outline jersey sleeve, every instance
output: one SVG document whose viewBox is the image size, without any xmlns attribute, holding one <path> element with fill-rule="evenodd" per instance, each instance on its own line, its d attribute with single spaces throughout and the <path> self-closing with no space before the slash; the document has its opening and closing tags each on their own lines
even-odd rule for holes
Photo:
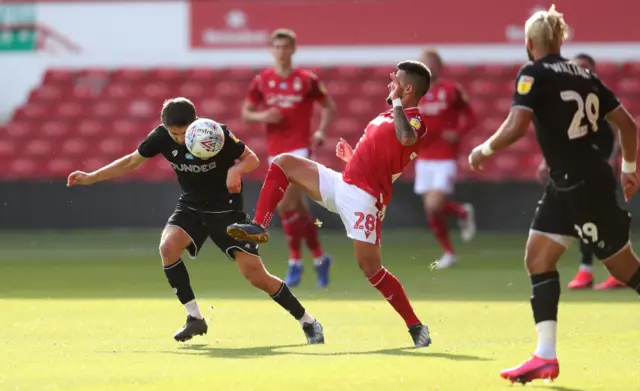
<svg viewBox="0 0 640 391">
<path fill-rule="evenodd" d="M 598 96 L 600 103 L 600 117 L 603 118 L 621 105 L 621 103 L 615 94 L 594 74 L 594 80 L 598 88 Z"/>
<path fill-rule="evenodd" d="M 245 144 L 239 139 L 230 131 L 226 125 L 223 125 L 222 127 L 225 137 L 225 142 L 223 148 L 229 155 L 234 160 L 239 158 L 244 153 L 245 149 Z"/>
<path fill-rule="evenodd" d="M 454 104 L 457 109 L 463 109 L 469 106 L 470 106 L 470 102 L 469 97 L 465 89 L 459 84 L 457 84 L 455 88 L 455 100 Z"/>
<path fill-rule="evenodd" d="M 408 116 L 409 122 L 413 129 L 415 130 L 417 135 L 419 139 L 425 136 L 427 131 L 426 126 L 422 117 L 420 114 L 414 114 L 416 115 L 412 115 Z"/>
<path fill-rule="evenodd" d="M 137 150 L 140 155 L 145 158 L 151 158 L 161 153 L 162 143 L 162 132 L 167 132 L 162 126 L 158 126 L 158 127 L 151 131 L 143 141 L 139 145 Z"/>
<path fill-rule="evenodd" d="M 326 88 L 322 80 L 318 76 L 311 72 L 310 77 L 310 86 L 309 97 L 316 101 L 324 101 L 328 95 Z"/>
<path fill-rule="evenodd" d="M 253 79 L 250 85 L 248 93 L 246 99 L 249 103 L 256 105 L 260 104 L 263 100 L 263 95 L 261 87 L 262 83 L 262 75 L 256 75 Z"/>
<path fill-rule="evenodd" d="M 520 70 L 516 79 L 512 107 L 519 107 L 534 110 L 539 100 L 542 93 L 541 79 L 540 74 L 531 62 L 523 66 Z"/>
</svg>

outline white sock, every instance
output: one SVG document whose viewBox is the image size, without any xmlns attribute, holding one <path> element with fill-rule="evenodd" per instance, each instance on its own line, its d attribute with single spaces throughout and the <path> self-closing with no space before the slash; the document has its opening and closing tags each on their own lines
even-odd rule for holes
<svg viewBox="0 0 640 391">
<path fill-rule="evenodd" d="M 299 320 L 301 326 L 303 326 L 305 323 L 310 324 L 314 323 L 315 322 L 315 318 L 314 318 L 305 311 L 305 312 L 302 318 L 300 319 Z"/>
<path fill-rule="evenodd" d="M 188 314 L 189 315 L 196 318 L 201 319 L 203 319 L 203 315 L 202 315 L 197 302 L 195 298 L 185 304 L 184 305 Z"/>
<path fill-rule="evenodd" d="M 323 256 L 315 258 L 313 260 L 314 265 L 317 266 L 321 264 L 322 264 L 325 259 L 325 258 L 324 254 Z"/>
<path fill-rule="evenodd" d="M 291 265 L 300 265 L 302 262 L 302 260 L 300 259 L 289 259 L 288 264 Z"/>
<path fill-rule="evenodd" d="M 587 272 L 592 273 L 592 266 L 590 265 L 581 264 L 579 268 L 582 272 L 583 271 Z"/>
<path fill-rule="evenodd" d="M 543 321 L 535 325 L 538 333 L 538 342 L 535 354 L 538 357 L 545 359 L 551 359 L 556 358 L 556 343 L 557 321 Z"/>
</svg>

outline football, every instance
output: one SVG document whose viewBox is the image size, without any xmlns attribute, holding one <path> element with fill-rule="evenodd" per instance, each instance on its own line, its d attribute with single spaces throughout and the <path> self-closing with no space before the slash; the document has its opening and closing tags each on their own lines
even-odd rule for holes
<svg viewBox="0 0 640 391">
<path fill-rule="evenodd" d="M 197 158 L 204 160 L 210 159 L 218 154 L 222 150 L 225 139 L 224 133 L 222 127 L 216 122 L 210 119 L 201 118 L 193 122 L 187 129 L 185 135 L 185 144 L 190 153 Z"/>
</svg>

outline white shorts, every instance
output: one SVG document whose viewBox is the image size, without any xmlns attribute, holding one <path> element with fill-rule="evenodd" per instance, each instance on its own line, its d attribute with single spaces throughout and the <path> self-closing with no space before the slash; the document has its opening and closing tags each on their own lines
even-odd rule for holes
<svg viewBox="0 0 640 391">
<path fill-rule="evenodd" d="M 291 151 L 288 152 L 288 153 L 296 156 L 305 158 L 309 159 L 313 158 L 311 156 L 310 150 L 307 148 L 302 148 Z M 276 156 L 270 156 L 269 155 L 268 160 L 269 166 L 273 161 L 275 157 Z"/>
<path fill-rule="evenodd" d="M 318 203 L 330 211 L 336 213 L 340 216 L 345 228 L 348 237 L 354 240 L 375 244 L 380 244 L 380 232 L 382 220 L 384 216 L 384 208 L 380 211 L 376 199 L 365 191 L 344 181 L 341 174 L 328 168 L 321 164 L 317 164 L 319 175 L 319 185 L 322 201 Z"/>
<path fill-rule="evenodd" d="M 417 160 L 415 168 L 415 173 L 414 192 L 419 195 L 435 190 L 450 194 L 453 192 L 457 173 L 457 165 L 455 160 Z"/>
</svg>

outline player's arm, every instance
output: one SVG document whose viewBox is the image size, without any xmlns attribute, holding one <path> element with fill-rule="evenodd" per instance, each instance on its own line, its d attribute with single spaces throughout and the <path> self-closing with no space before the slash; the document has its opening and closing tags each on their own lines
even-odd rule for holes
<svg viewBox="0 0 640 391">
<path fill-rule="evenodd" d="M 470 102 L 466 91 L 458 84 L 456 91 L 457 98 L 456 99 L 456 107 L 459 118 L 459 126 L 443 137 L 450 139 L 449 141 L 455 142 L 460 140 L 476 126 L 478 122 L 477 115 Z"/>
<path fill-rule="evenodd" d="M 324 84 L 317 76 L 312 74 L 311 80 L 310 97 L 320 104 L 321 108 L 320 121 L 317 129 L 313 136 L 313 140 L 314 146 L 318 146 L 323 143 L 326 132 L 335 119 L 337 108 L 335 102 L 328 93 Z"/>
<path fill-rule="evenodd" d="M 539 101 L 541 94 L 541 77 L 536 75 L 536 71 L 532 64 L 526 64 L 520 71 L 516 81 L 514 97 L 511 109 L 506 119 L 499 128 L 489 139 L 479 146 L 474 149 L 469 157 L 469 162 L 472 168 L 476 170 L 481 168 L 483 162 L 494 153 L 508 147 L 513 144 L 525 135 L 529 127 L 533 117 L 533 111 Z"/>
<path fill-rule="evenodd" d="M 257 75 L 253 80 L 250 86 L 249 91 L 241 110 L 241 117 L 244 122 L 249 123 L 276 123 L 280 121 L 282 117 L 278 109 L 274 107 L 266 110 L 260 110 L 259 107 L 264 100 L 261 87 L 262 79 L 260 75 Z"/>
<path fill-rule="evenodd" d="M 402 107 L 400 99 L 397 98 L 392 101 L 393 105 L 393 117 L 396 135 L 399 142 L 404 146 L 410 146 L 415 144 L 419 138 L 416 129 L 412 125 Z"/>
<path fill-rule="evenodd" d="M 260 166 L 260 162 L 256 154 L 247 146 L 225 127 L 222 129 L 225 133 L 225 144 L 223 148 L 226 149 L 232 158 L 237 161 L 235 165 L 230 168 L 227 173 L 227 178 L 226 182 L 229 193 L 237 193 L 241 192 L 242 186 L 242 175 L 250 173 Z"/>
<path fill-rule="evenodd" d="M 91 173 L 87 173 L 80 171 L 76 171 L 70 174 L 68 178 L 67 185 L 69 187 L 75 185 L 89 185 L 126 174 L 141 166 L 148 158 L 143 157 L 137 150 L 132 153 L 114 161 L 111 163 Z"/>
<path fill-rule="evenodd" d="M 635 172 L 635 162 L 637 161 L 638 139 L 637 135 L 638 131 L 637 125 L 633 117 L 629 113 L 624 106 L 620 105 L 605 117 L 609 121 L 618 129 L 618 135 L 619 143 L 623 160 L 623 166 L 633 166 L 633 172 Z"/>
</svg>

